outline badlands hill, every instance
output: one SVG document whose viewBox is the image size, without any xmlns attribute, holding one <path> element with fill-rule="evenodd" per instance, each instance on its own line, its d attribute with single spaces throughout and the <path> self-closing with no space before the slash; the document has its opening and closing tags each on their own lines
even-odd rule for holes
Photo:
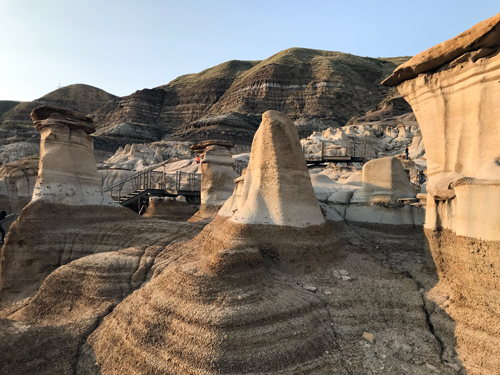
<svg viewBox="0 0 500 375">
<path fill-rule="evenodd" d="M 0 118 L 2 117 L 4 113 L 10 110 L 19 104 L 21 103 L 18 101 L 14 101 L 6 100 L 4 101 L 0 101 Z"/>
<path fill-rule="evenodd" d="M 81 84 L 65 86 L 31 102 L 0 102 L 0 165 L 39 154 L 39 133 L 33 130 L 29 115 L 34 108 L 45 104 L 77 111 L 93 118 L 98 131 L 94 134 L 96 159 L 99 163 L 107 160 L 123 145 L 138 143 L 167 142 L 169 146 L 180 141 L 197 142 L 212 139 L 230 140 L 236 144 L 238 149 L 246 149 L 250 145 L 263 113 L 268 110 L 277 110 L 288 115 L 297 127 L 301 137 L 307 137 L 314 131 L 351 124 L 369 123 L 373 125 L 393 125 L 406 124 L 409 116 L 413 116 L 410 106 L 397 93 L 395 89 L 379 85 L 397 66 L 407 61 L 409 57 L 383 58 L 361 57 L 345 53 L 299 48 L 292 48 L 280 52 L 263 61 L 229 61 L 195 74 L 182 75 L 165 85 L 150 89 L 139 90 L 129 96 L 117 97 L 98 88 Z"/>
<path fill-rule="evenodd" d="M 32 121 L 30 117 L 31 111 L 35 108 L 45 104 L 66 108 L 86 114 L 96 110 L 112 99 L 117 97 L 103 90 L 89 85 L 81 84 L 74 84 L 66 86 L 53 91 L 45 95 L 40 98 L 30 102 L 21 102 L 1 115 L 1 121 L 2 125 L 25 125 L 32 126 Z M 2 112 L 2 107 L 4 102 L 0 102 L 0 115 Z"/>
<path fill-rule="evenodd" d="M 21 159 L 38 155 L 39 151 L 39 133 L 33 129 L 33 123 L 30 116 L 32 110 L 43 105 L 49 105 L 66 108 L 86 114 L 94 111 L 116 96 L 98 88 L 83 84 L 75 84 L 60 88 L 45 95 L 40 98 L 30 102 L 22 102 L 0 101 L 0 164 L 15 162 Z M 115 140 L 96 138 L 96 159 L 104 160 L 111 156 L 119 146 Z"/>
<path fill-rule="evenodd" d="M 150 142 L 162 139 L 200 141 L 211 138 L 228 139 L 240 144 L 250 144 L 262 113 L 268 110 L 278 110 L 288 115 L 304 133 L 345 125 L 350 119 L 364 115 L 369 111 L 379 109 L 384 99 L 393 95 L 395 91 L 379 85 L 381 81 L 400 64 L 406 61 L 408 57 L 388 58 L 377 58 L 361 57 L 344 53 L 298 48 L 292 48 L 280 52 L 263 61 L 229 61 L 198 73 L 181 76 L 166 85 L 151 89 L 140 90 L 129 96 L 112 100 L 95 112 L 92 116 L 98 128 L 97 135 L 129 140 L 135 142 Z"/>
</svg>

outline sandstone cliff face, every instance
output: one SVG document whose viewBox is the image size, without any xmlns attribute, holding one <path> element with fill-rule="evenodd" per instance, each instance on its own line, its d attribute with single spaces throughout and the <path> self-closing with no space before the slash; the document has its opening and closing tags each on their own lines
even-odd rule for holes
<svg viewBox="0 0 500 375">
<path fill-rule="evenodd" d="M 201 141 L 208 139 L 229 139 L 238 144 L 250 144 L 263 112 L 270 110 L 278 110 L 288 115 L 300 129 L 308 131 L 343 125 L 351 118 L 363 115 L 383 101 L 390 90 L 379 85 L 380 81 L 405 58 L 387 59 L 365 58 L 343 53 L 297 48 L 293 48 L 281 52 L 263 61 L 230 61 L 196 74 L 181 76 L 168 84 L 151 90 L 141 90 L 127 97 L 115 99 L 94 113 L 93 118 L 98 128 L 97 135 L 150 141 L 156 136 L 177 140 Z"/>
<path fill-rule="evenodd" d="M 500 292 L 498 254 L 500 247 L 498 228 L 500 221 L 499 179 L 500 169 L 498 145 L 500 141 L 499 122 L 500 110 L 497 104 L 500 75 L 500 13 L 455 37 L 419 54 L 398 69 L 383 83 L 399 84 L 398 89 L 414 109 L 426 148 L 429 180 L 425 228 L 434 260 L 441 281 L 434 293 L 434 299 L 439 300 L 457 323 L 456 334 L 459 354 L 469 374 L 494 375 L 500 367 L 499 333 L 497 328 L 500 324 L 498 302 Z"/>
</svg>

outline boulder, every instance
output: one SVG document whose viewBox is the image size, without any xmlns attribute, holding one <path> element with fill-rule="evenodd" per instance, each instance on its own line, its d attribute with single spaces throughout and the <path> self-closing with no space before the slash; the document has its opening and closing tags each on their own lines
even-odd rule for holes
<svg viewBox="0 0 500 375">
<path fill-rule="evenodd" d="M 386 157 L 369 161 L 363 166 L 362 175 L 362 188 L 357 190 L 354 194 L 351 203 L 385 203 L 383 204 L 396 203 L 401 198 L 416 198 L 415 190 L 410 183 L 401 163 L 396 157 Z"/>
<path fill-rule="evenodd" d="M 405 171 L 400 161 L 394 157 L 387 157 L 369 161 L 363 166 L 362 177 L 362 188 L 355 191 L 345 212 L 345 219 L 350 221 L 397 225 L 422 225 L 424 218 L 424 212 L 423 208 L 408 204 L 416 199 L 416 195 L 415 190 L 409 181 Z"/>
</svg>

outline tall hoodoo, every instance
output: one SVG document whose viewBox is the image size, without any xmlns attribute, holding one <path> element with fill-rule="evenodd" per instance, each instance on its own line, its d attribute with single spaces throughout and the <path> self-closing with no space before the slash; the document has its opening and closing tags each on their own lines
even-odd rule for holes
<svg viewBox="0 0 500 375">
<path fill-rule="evenodd" d="M 384 84 L 397 85 L 400 92 L 411 105 L 419 122 L 426 150 L 429 181 L 425 229 L 440 278 L 440 285 L 452 290 L 447 310 L 457 323 L 456 334 L 460 356 L 470 374 L 497 374 L 500 367 L 500 313 L 497 302 L 500 297 L 500 282 L 498 276 L 500 269 L 500 198 L 500 130 L 499 126 L 500 108 L 497 104 L 500 88 L 500 13 L 455 37 L 417 55 L 394 71 Z"/>
<path fill-rule="evenodd" d="M 210 140 L 194 144 L 191 148 L 196 154 L 201 155 L 201 199 L 200 210 L 189 221 L 196 221 L 215 217 L 222 206 L 225 202 L 232 194 L 235 186 L 234 179 L 238 176 L 233 168 L 233 160 L 229 151 L 234 147 L 234 143 L 228 141 L 214 140 Z"/>
<path fill-rule="evenodd" d="M 299 227 L 324 224 L 325 220 L 322 214 L 312 187 L 308 171 L 296 129 L 292 121 L 284 115 L 276 111 L 266 111 L 262 117 L 262 122 L 254 138 L 252 145 L 252 151 L 246 174 L 242 195 L 235 204 L 231 211 L 225 210 L 221 212 L 221 216 L 231 216 L 231 222 L 243 224 L 269 224 Z"/>
<path fill-rule="evenodd" d="M 41 132 L 40 166 L 38 175 L 31 202 L 42 201 L 49 203 L 60 203 L 68 205 L 117 205 L 110 197 L 102 192 L 101 179 L 97 170 L 94 154 L 94 142 L 90 135 L 96 130 L 91 119 L 76 112 L 61 108 L 44 105 L 33 110 L 31 116 L 35 124 L 35 129 Z"/>
<path fill-rule="evenodd" d="M 131 371 L 138 374 L 248 374 L 252 373 L 271 374 L 325 374 L 331 354 L 336 351 L 335 335 L 328 319 L 329 314 L 319 298 L 297 285 L 277 280 L 264 265 L 266 260 L 279 261 L 302 256 L 319 251 L 334 252 L 334 239 L 322 215 L 306 170 L 304 158 L 299 159 L 301 149 L 294 124 L 280 113 L 271 111 L 264 114 L 262 124 L 253 142 L 250 163 L 245 176 L 237 179 L 237 188 L 215 219 L 193 240 L 182 245 L 182 252 L 191 256 L 192 261 L 178 266 L 172 265 L 157 273 L 151 281 L 118 306 L 104 321 L 101 327 L 88 338 L 79 366 L 109 374 Z"/>
</svg>

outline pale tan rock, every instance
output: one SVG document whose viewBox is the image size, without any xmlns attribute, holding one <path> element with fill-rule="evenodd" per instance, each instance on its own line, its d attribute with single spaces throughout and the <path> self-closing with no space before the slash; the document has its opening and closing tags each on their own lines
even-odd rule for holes
<svg viewBox="0 0 500 375">
<path fill-rule="evenodd" d="M 373 334 L 366 332 L 364 332 L 362 338 L 373 344 L 375 343 L 375 336 Z"/>
<path fill-rule="evenodd" d="M 233 169 L 233 159 L 230 154 L 228 142 L 210 141 L 206 141 L 200 144 L 193 145 L 191 148 L 201 155 L 201 199 L 200 210 L 188 221 L 192 222 L 215 217 L 223 205 L 233 193 L 235 185 L 233 180 L 239 176 Z"/>
<path fill-rule="evenodd" d="M 411 185 L 400 161 L 394 157 L 387 157 L 369 161 L 363 166 L 362 175 L 362 188 L 355 191 L 350 203 L 394 203 L 401 198 L 416 198 L 415 191 Z"/>
<path fill-rule="evenodd" d="M 345 219 L 349 221 L 377 223 L 381 224 L 404 225 L 421 225 L 424 220 L 424 212 L 423 208 L 414 206 L 400 199 L 406 199 L 411 200 L 416 198 L 415 190 L 410 183 L 401 162 L 396 157 L 387 157 L 369 161 L 363 166 L 362 177 L 362 188 L 355 191 L 345 212 Z"/>
<path fill-rule="evenodd" d="M 242 195 L 234 207 L 235 211 L 230 220 L 236 223 L 245 224 L 269 224 L 301 227 L 324 224 L 325 220 L 320 209 L 312 187 L 310 177 L 300 144 L 296 129 L 292 121 L 277 111 L 268 111 L 263 114 L 261 124 L 254 138 L 250 160 L 247 170 Z M 227 210 L 220 215 L 228 215 Z"/>
<path fill-rule="evenodd" d="M 480 23 L 454 38 L 419 54 L 395 71 L 384 84 L 399 84 L 399 91 L 411 105 L 419 122 L 426 149 L 428 183 L 427 187 L 428 195 L 426 209 L 425 230 L 434 262 L 429 266 L 436 267 L 440 282 L 431 292 L 434 301 L 440 301 L 439 291 L 445 291 L 451 298 L 441 305 L 456 323 L 457 352 L 469 374 L 496 375 L 500 366 L 500 321 L 498 311 L 491 307 L 500 296 L 500 285 L 498 281 L 499 263 L 500 190 L 498 166 L 500 135 L 499 128 L 500 108 L 497 104 L 500 88 L 500 14 Z"/>
<path fill-rule="evenodd" d="M 417 129 L 413 137 L 412 142 L 409 148 L 409 155 L 410 159 L 418 159 L 422 158 L 425 154 L 425 148 L 422 136 L 421 131 L 420 129 Z"/>
<path fill-rule="evenodd" d="M 78 113 L 55 107 L 43 106 L 34 109 L 31 115 L 35 124 L 35 128 L 41 132 L 40 161 L 38 176 L 33 193 L 32 202 L 43 201 L 50 203 L 60 203 L 70 205 L 107 205 L 112 206 L 117 205 L 110 196 L 102 192 L 101 179 L 97 171 L 93 148 L 93 139 L 88 135 L 95 131 L 92 120 Z"/>
</svg>

